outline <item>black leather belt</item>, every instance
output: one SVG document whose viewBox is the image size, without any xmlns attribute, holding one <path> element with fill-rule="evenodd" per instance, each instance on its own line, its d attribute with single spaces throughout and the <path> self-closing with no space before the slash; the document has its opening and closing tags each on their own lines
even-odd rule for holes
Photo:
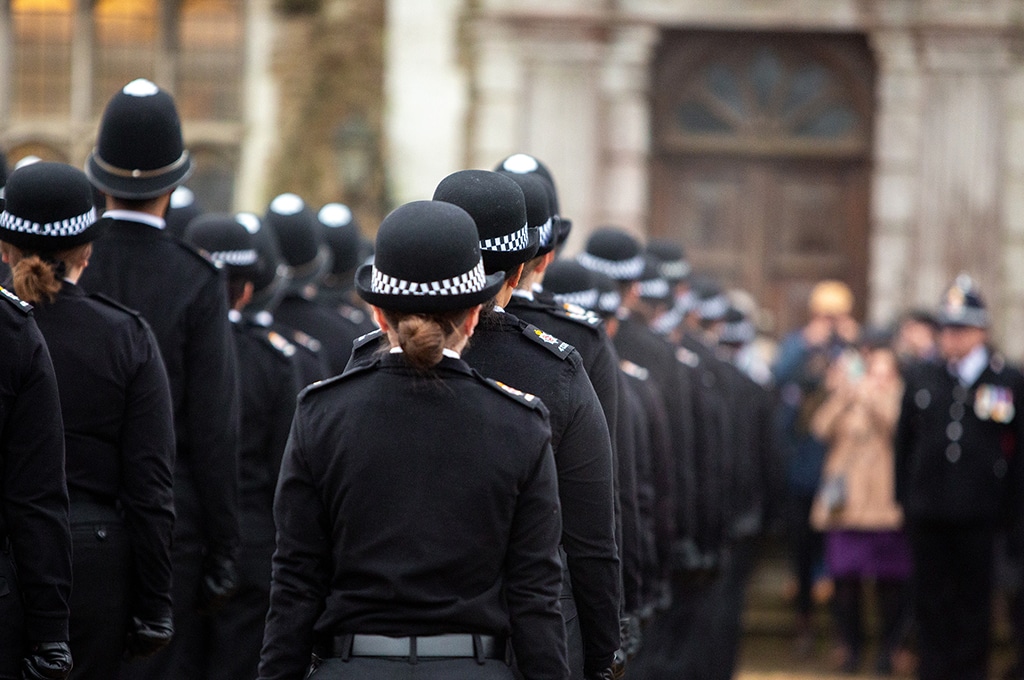
<svg viewBox="0 0 1024 680">
<path fill-rule="evenodd" d="M 331 650 L 332 655 L 346 660 L 351 657 L 378 657 L 405 658 L 414 663 L 420 658 L 475 658 L 480 664 L 486 659 L 506 659 L 506 640 L 502 637 L 472 634 L 448 634 L 424 636 L 393 637 L 380 635 L 347 634 L 334 637 Z"/>
</svg>

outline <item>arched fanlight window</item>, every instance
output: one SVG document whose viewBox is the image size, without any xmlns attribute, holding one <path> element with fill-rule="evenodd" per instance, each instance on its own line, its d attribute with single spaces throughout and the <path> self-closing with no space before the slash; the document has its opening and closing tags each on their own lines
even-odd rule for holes
<svg viewBox="0 0 1024 680">
<path fill-rule="evenodd" d="M 96 0 L 93 13 L 95 34 L 93 107 L 95 112 L 100 112 L 115 92 L 129 82 L 139 77 L 154 78 L 159 47 L 159 10 L 157 0 Z"/>
<path fill-rule="evenodd" d="M 12 114 L 17 118 L 61 117 L 70 112 L 73 0 L 12 0 L 11 13 L 13 27 Z"/>
</svg>

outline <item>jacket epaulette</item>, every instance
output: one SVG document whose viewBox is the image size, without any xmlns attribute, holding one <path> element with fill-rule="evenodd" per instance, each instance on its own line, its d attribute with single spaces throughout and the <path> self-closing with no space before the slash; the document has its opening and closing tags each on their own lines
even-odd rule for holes
<svg viewBox="0 0 1024 680">
<path fill-rule="evenodd" d="M 648 369 L 627 360 L 621 360 L 620 365 L 620 370 L 627 375 L 639 380 L 644 381 L 648 380 L 650 373 Z"/>
<path fill-rule="evenodd" d="M 262 338 L 271 347 L 278 353 L 284 357 L 289 359 L 295 355 L 297 351 L 297 347 L 279 333 L 273 330 L 259 328 L 258 337 Z"/>
<path fill-rule="evenodd" d="M 521 391 L 500 381 L 484 377 L 474 371 L 481 380 L 489 386 L 507 397 L 512 399 L 534 410 L 546 413 L 546 408 L 538 396 Z"/>
<path fill-rule="evenodd" d="M 94 293 L 87 294 L 89 298 L 126 313 L 132 316 L 142 325 L 147 325 L 141 313 L 102 293 Z"/>
<path fill-rule="evenodd" d="M 356 338 L 353 342 L 353 350 L 357 349 L 384 336 L 384 331 L 377 329 Z"/>
<path fill-rule="evenodd" d="M 337 306 L 336 310 L 341 316 L 354 324 L 361 324 L 366 321 L 367 315 L 364 311 L 352 305 L 345 303 Z"/>
<path fill-rule="evenodd" d="M 701 363 L 699 355 L 692 351 L 684 347 L 678 347 L 676 350 L 676 357 L 679 362 L 692 368 L 696 368 Z"/>
<path fill-rule="evenodd" d="M 575 349 L 574 346 L 559 339 L 528 323 L 523 330 L 523 335 L 544 347 L 563 360 L 567 359 Z"/>
<path fill-rule="evenodd" d="M 26 315 L 30 314 L 33 308 L 31 304 L 22 300 L 15 294 L 4 287 L 0 286 L 0 298 L 4 299 L 20 312 Z"/>
<path fill-rule="evenodd" d="M 603 322 L 602 318 L 595 313 L 580 306 L 569 303 L 565 303 L 550 308 L 552 313 L 559 318 L 563 318 L 587 327 L 596 329 L 600 328 Z"/>
<path fill-rule="evenodd" d="M 171 238 L 170 240 L 182 249 L 194 257 L 212 271 L 219 274 L 222 271 L 223 267 L 206 256 L 201 252 L 187 243 L 177 238 Z"/>
<path fill-rule="evenodd" d="M 355 376 L 375 367 L 378 362 L 378 358 L 365 364 L 358 364 L 340 374 L 313 383 L 304 388 L 299 394 L 298 399 L 300 402 L 308 395 L 328 388 L 346 381 Z"/>
</svg>

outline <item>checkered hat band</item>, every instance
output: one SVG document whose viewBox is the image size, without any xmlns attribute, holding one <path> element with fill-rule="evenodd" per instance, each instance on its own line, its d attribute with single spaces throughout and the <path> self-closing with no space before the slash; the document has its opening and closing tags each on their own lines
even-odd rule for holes
<svg viewBox="0 0 1024 680">
<path fill-rule="evenodd" d="M 729 302 L 725 296 L 721 295 L 716 296 L 703 300 L 698 303 L 698 309 L 700 317 L 706 320 L 713 320 L 722 318 L 728 310 Z"/>
<path fill-rule="evenodd" d="M 597 305 L 597 310 L 603 312 L 613 312 L 617 311 L 621 303 L 621 296 L 618 292 L 612 291 L 602 293 L 599 297 Z"/>
<path fill-rule="evenodd" d="M 733 344 L 745 344 L 754 340 L 756 336 L 755 328 L 748 320 L 744 320 L 734 323 L 726 324 L 722 330 L 719 338 L 719 342 Z"/>
<path fill-rule="evenodd" d="M 371 288 L 372 293 L 388 295 L 429 296 L 439 296 L 460 295 L 478 292 L 486 287 L 486 277 L 482 259 L 473 269 L 457 277 L 437 281 L 425 282 L 412 282 L 396 278 L 383 273 L 374 266 L 372 269 Z"/>
<path fill-rule="evenodd" d="M 644 270 L 644 258 L 639 255 L 626 260 L 610 260 L 598 257 L 586 252 L 578 254 L 577 260 L 581 265 L 590 270 L 604 274 L 616 280 L 631 280 L 638 279 Z"/>
<path fill-rule="evenodd" d="M 670 286 L 666 280 L 659 278 L 639 282 L 639 295 L 643 298 L 667 298 L 670 293 Z"/>
<path fill-rule="evenodd" d="M 524 225 L 520 230 L 500 237 L 480 241 L 480 250 L 503 252 L 512 252 L 524 250 L 528 247 L 530 239 L 528 225 Z"/>
<path fill-rule="evenodd" d="M 552 218 L 549 218 L 544 224 L 539 227 L 539 243 L 541 247 L 548 247 L 552 242 L 554 234 L 554 223 Z"/>
<path fill-rule="evenodd" d="M 566 303 L 576 305 L 588 309 L 594 309 L 597 304 L 599 296 L 599 291 L 595 288 L 584 290 L 567 293 L 560 293 L 553 296 L 555 300 L 560 303 Z"/>
<path fill-rule="evenodd" d="M 53 237 L 69 237 L 79 235 L 97 221 L 97 214 L 95 208 L 91 208 L 89 211 L 80 215 L 56 222 L 44 223 L 35 222 L 13 215 L 6 211 L 0 214 L 0 228 L 11 231 Z"/>
<path fill-rule="evenodd" d="M 255 264 L 258 258 L 257 252 L 254 249 L 226 251 L 210 252 L 210 258 L 216 262 L 221 262 L 229 266 L 236 266 L 240 267 Z"/>
<path fill-rule="evenodd" d="M 684 260 L 662 262 L 659 266 L 660 273 L 667 279 L 683 279 L 691 272 L 691 266 Z"/>
<path fill-rule="evenodd" d="M 679 310 L 674 308 L 658 317 L 651 325 L 652 329 L 659 335 L 669 335 L 682 321 L 683 315 Z"/>
</svg>

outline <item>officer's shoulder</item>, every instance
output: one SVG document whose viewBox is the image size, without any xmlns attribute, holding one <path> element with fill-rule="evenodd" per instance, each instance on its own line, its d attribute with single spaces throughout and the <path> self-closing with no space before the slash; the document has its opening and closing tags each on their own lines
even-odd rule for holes
<svg viewBox="0 0 1024 680">
<path fill-rule="evenodd" d="M 474 374 L 482 383 L 511 400 L 530 409 L 546 414 L 547 412 L 546 408 L 538 397 L 532 394 L 521 391 L 500 381 L 485 377 L 474 370 Z"/>
<path fill-rule="evenodd" d="M 353 340 L 353 351 L 361 348 L 371 343 L 377 342 L 386 334 L 381 330 L 376 328 L 376 330 L 366 333 Z"/>
<path fill-rule="evenodd" d="M 140 326 L 146 326 L 146 322 L 140 312 L 124 305 L 118 301 L 102 293 L 93 292 L 88 294 L 89 298 L 99 303 L 107 308 L 117 310 L 117 312 L 126 314 L 133 318 Z"/>
<path fill-rule="evenodd" d="M 222 270 L 222 266 L 214 262 L 187 243 L 177 238 L 170 238 L 169 241 L 182 251 L 187 254 L 186 259 L 191 262 L 199 264 L 204 271 L 208 271 L 212 275 L 219 275 Z"/>
<path fill-rule="evenodd" d="M 638 365 L 631 361 L 622 359 L 620 362 L 620 370 L 627 375 L 641 381 L 645 381 L 648 380 L 650 373 L 648 369 Z"/>
<path fill-rule="evenodd" d="M 271 350 L 274 355 L 287 361 L 292 359 L 295 355 L 297 351 L 297 347 L 280 333 L 272 329 L 265 328 L 258 325 L 253 324 L 248 326 L 249 334 L 259 340 L 263 345 Z"/>
<path fill-rule="evenodd" d="M 12 308 L 22 315 L 29 316 L 33 308 L 31 304 L 22 300 L 15 294 L 0 285 L 0 298 L 6 302 L 5 307 Z"/>
<path fill-rule="evenodd" d="M 522 328 L 522 334 L 530 340 L 539 345 L 545 348 L 561 360 L 566 360 L 574 353 L 575 347 L 569 343 L 565 342 L 533 325 L 526 323 Z"/>
<path fill-rule="evenodd" d="M 304 388 L 300 393 L 298 397 L 299 402 L 303 403 L 329 393 L 332 389 L 349 382 L 365 373 L 376 366 L 377 361 L 361 364 L 357 364 L 340 374 L 313 383 Z"/>
<path fill-rule="evenodd" d="M 701 363 L 701 358 L 697 353 L 685 347 L 680 346 L 676 348 L 675 353 L 676 359 L 681 363 L 692 368 L 698 367 Z"/>
<path fill-rule="evenodd" d="M 595 313 L 577 305 L 569 303 L 565 303 L 546 307 L 548 313 L 555 317 L 567 320 L 571 322 L 591 329 L 598 332 L 602 324 L 602 318 Z"/>
</svg>

